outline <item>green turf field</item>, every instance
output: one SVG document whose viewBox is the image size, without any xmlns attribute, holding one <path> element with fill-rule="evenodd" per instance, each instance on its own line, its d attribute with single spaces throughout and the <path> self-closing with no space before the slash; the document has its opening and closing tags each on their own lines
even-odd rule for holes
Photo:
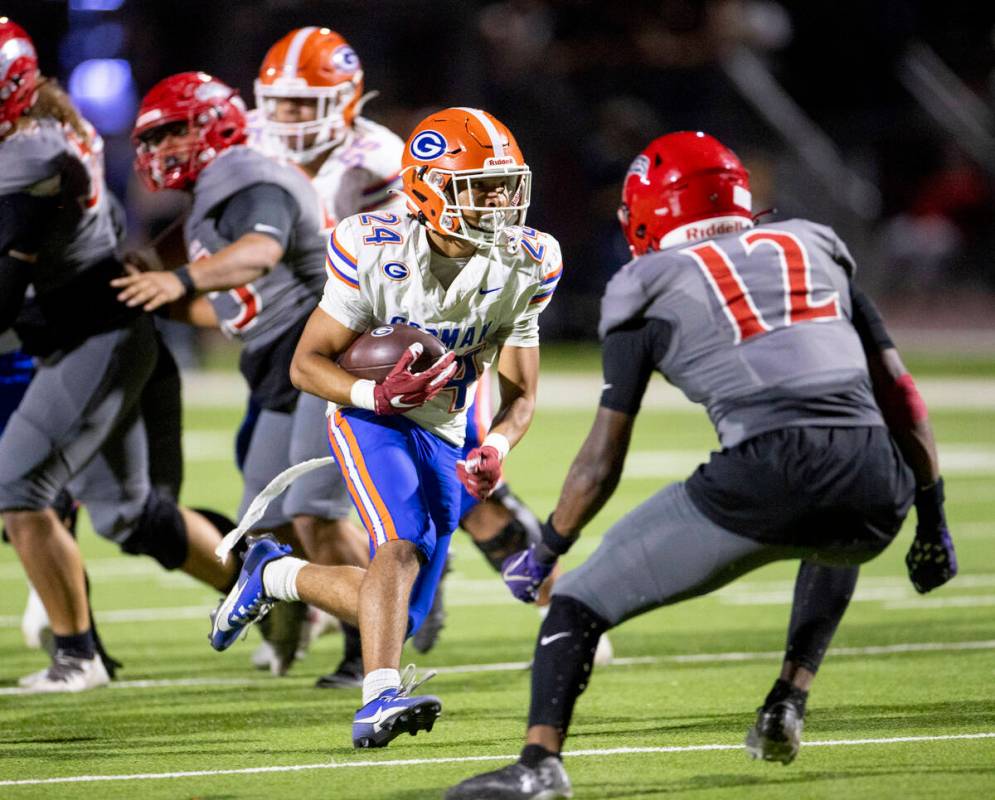
<svg viewBox="0 0 995 800">
<path fill-rule="evenodd" d="M 948 587 L 921 599 L 908 584 L 902 559 L 911 534 L 908 526 L 890 550 L 865 568 L 855 598 L 810 697 L 805 747 L 790 767 L 747 761 L 741 739 L 778 669 L 795 565 L 768 566 L 715 595 L 635 619 L 611 634 L 620 664 L 598 669 L 577 710 L 565 762 L 580 798 L 995 798 L 995 408 L 988 408 L 932 410 L 947 476 L 948 510 L 961 561 L 961 576 Z M 437 649 L 412 661 L 441 672 L 428 686 L 444 700 L 444 715 L 432 733 L 400 738 L 384 751 L 354 752 L 348 729 L 359 693 L 313 690 L 313 679 L 337 663 L 341 643 L 336 635 L 324 638 L 283 680 L 253 671 L 247 661 L 258 634 L 219 655 L 208 648 L 206 611 L 216 602 L 211 592 L 181 575 L 161 572 L 153 562 L 123 557 L 84 529 L 81 538 L 94 583 L 94 602 L 108 647 L 127 665 L 116 686 L 76 696 L 25 696 L 15 688 L 17 677 L 44 666 L 44 655 L 23 649 L 18 625 L 27 589 L 11 548 L 0 548 L 0 798 L 440 798 L 446 787 L 476 772 L 493 768 L 518 751 L 527 707 L 530 674 L 525 669 L 539 621 L 533 609 L 515 603 L 461 534 L 455 534 L 455 570 L 448 583 L 449 620 Z M 629 469 L 615 497 L 567 559 L 575 565 L 592 550 L 605 527 L 713 447 L 715 438 L 702 412 L 648 408 L 640 419 Z M 540 513 L 547 513 L 594 411 L 541 408 L 527 439 L 510 460 L 508 472 L 515 489 Z M 189 407 L 186 422 L 191 447 L 185 500 L 233 511 L 240 490 L 227 452 L 240 409 Z M 588 366 L 591 358 L 579 352 L 561 363 Z M 971 379 L 991 379 L 989 370 L 970 370 Z"/>
</svg>

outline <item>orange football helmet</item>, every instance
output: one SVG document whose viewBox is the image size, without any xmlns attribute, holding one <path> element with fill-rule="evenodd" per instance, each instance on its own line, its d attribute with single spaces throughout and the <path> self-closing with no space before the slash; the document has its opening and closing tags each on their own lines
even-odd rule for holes
<svg viewBox="0 0 995 800">
<path fill-rule="evenodd" d="M 452 107 L 430 115 L 417 126 L 407 140 L 402 159 L 403 188 L 411 211 L 421 223 L 443 235 L 465 239 L 479 246 L 489 246 L 499 241 L 503 229 L 524 224 L 531 194 L 531 172 L 514 137 L 506 126 L 487 112 L 474 108 Z M 502 206 L 474 205 L 474 199 L 493 191 L 497 186 L 506 194 L 507 204 Z"/>
<path fill-rule="evenodd" d="M 329 28 L 305 27 L 291 31 L 270 48 L 264 59 L 254 86 L 257 108 L 262 115 L 261 126 L 264 147 L 299 163 L 306 163 L 342 142 L 359 110 L 363 91 L 363 72 L 359 58 L 343 37 Z M 279 99 L 316 101 L 316 117 L 312 122 L 278 122 L 274 118 Z"/>
</svg>

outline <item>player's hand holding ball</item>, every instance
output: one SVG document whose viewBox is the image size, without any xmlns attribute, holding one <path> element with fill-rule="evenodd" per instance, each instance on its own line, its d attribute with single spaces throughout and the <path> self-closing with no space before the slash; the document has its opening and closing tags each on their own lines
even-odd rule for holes
<svg viewBox="0 0 995 800">
<path fill-rule="evenodd" d="M 446 353 L 440 357 L 426 370 L 419 372 L 412 372 L 411 367 L 423 353 L 423 346 L 417 342 L 410 345 L 383 382 L 375 385 L 373 389 L 374 410 L 377 415 L 391 415 L 400 414 L 420 406 L 434 398 L 446 385 L 456 368 L 454 352 Z"/>
<path fill-rule="evenodd" d="M 443 390 L 456 370 L 455 354 L 446 350 L 445 345 L 436 337 L 412 325 L 380 325 L 359 336 L 337 359 L 338 366 L 360 379 L 352 387 L 352 405 L 372 411 L 378 415 L 393 415 L 405 413 L 430 401 Z"/>
</svg>

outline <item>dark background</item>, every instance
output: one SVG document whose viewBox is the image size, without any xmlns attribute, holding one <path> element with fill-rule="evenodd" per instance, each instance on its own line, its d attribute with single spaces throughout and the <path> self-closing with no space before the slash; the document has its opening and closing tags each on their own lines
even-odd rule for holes
<svg viewBox="0 0 995 800">
<path fill-rule="evenodd" d="M 604 3 L 569 0 L 319 2 L 280 0 L 142 2 L 131 0 L 17 0 L 2 9 L 29 31 L 39 50 L 44 73 L 58 76 L 106 138 L 110 188 L 128 203 L 132 240 L 139 242 L 181 206 L 177 198 L 151 197 L 132 177 L 129 132 L 139 97 L 161 78 L 178 71 L 201 68 L 238 87 L 251 106 L 253 78 L 268 47 L 295 26 L 326 25 L 347 37 L 362 59 L 367 88 L 380 91 L 364 112 L 404 137 L 426 112 L 453 104 L 484 107 L 512 128 L 535 175 L 529 223 L 556 236 L 563 246 L 566 270 L 556 300 L 543 318 L 547 334 L 572 338 L 593 337 L 599 291 L 628 254 L 614 218 L 621 179 L 632 157 L 657 135 L 686 128 L 704 129 L 734 148 L 752 172 L 755 211 L 776 206 L 776 219 L 802 215 L 835 226 L 858 259 L 860 280 L 895 319 L 928 328 L 992 328 L 995 268 L 995 3 L 882 0 L 878 2 L 775 2 L 771 0 L 666 0 Z"/>
</svg>

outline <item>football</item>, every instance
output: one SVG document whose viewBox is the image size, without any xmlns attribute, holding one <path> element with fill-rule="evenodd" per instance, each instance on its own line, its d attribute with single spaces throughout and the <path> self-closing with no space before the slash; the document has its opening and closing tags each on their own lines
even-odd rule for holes
<svg viewBox="0 0 995 800">
<path fill-rule="evenodd" d="M 417 342 L 423 345 L 423 353 L 411 366 L 411 371 L 416 373 L 426 369 L 448 351 L 445 345 L 436 337 L 420 329 L 404 324 L 378 326 L 363 333 L 337 359 L 338 365 L 358 378 L 371 379 L 379 384 L 385 379 L 408 347 Z"/>
</svg>

